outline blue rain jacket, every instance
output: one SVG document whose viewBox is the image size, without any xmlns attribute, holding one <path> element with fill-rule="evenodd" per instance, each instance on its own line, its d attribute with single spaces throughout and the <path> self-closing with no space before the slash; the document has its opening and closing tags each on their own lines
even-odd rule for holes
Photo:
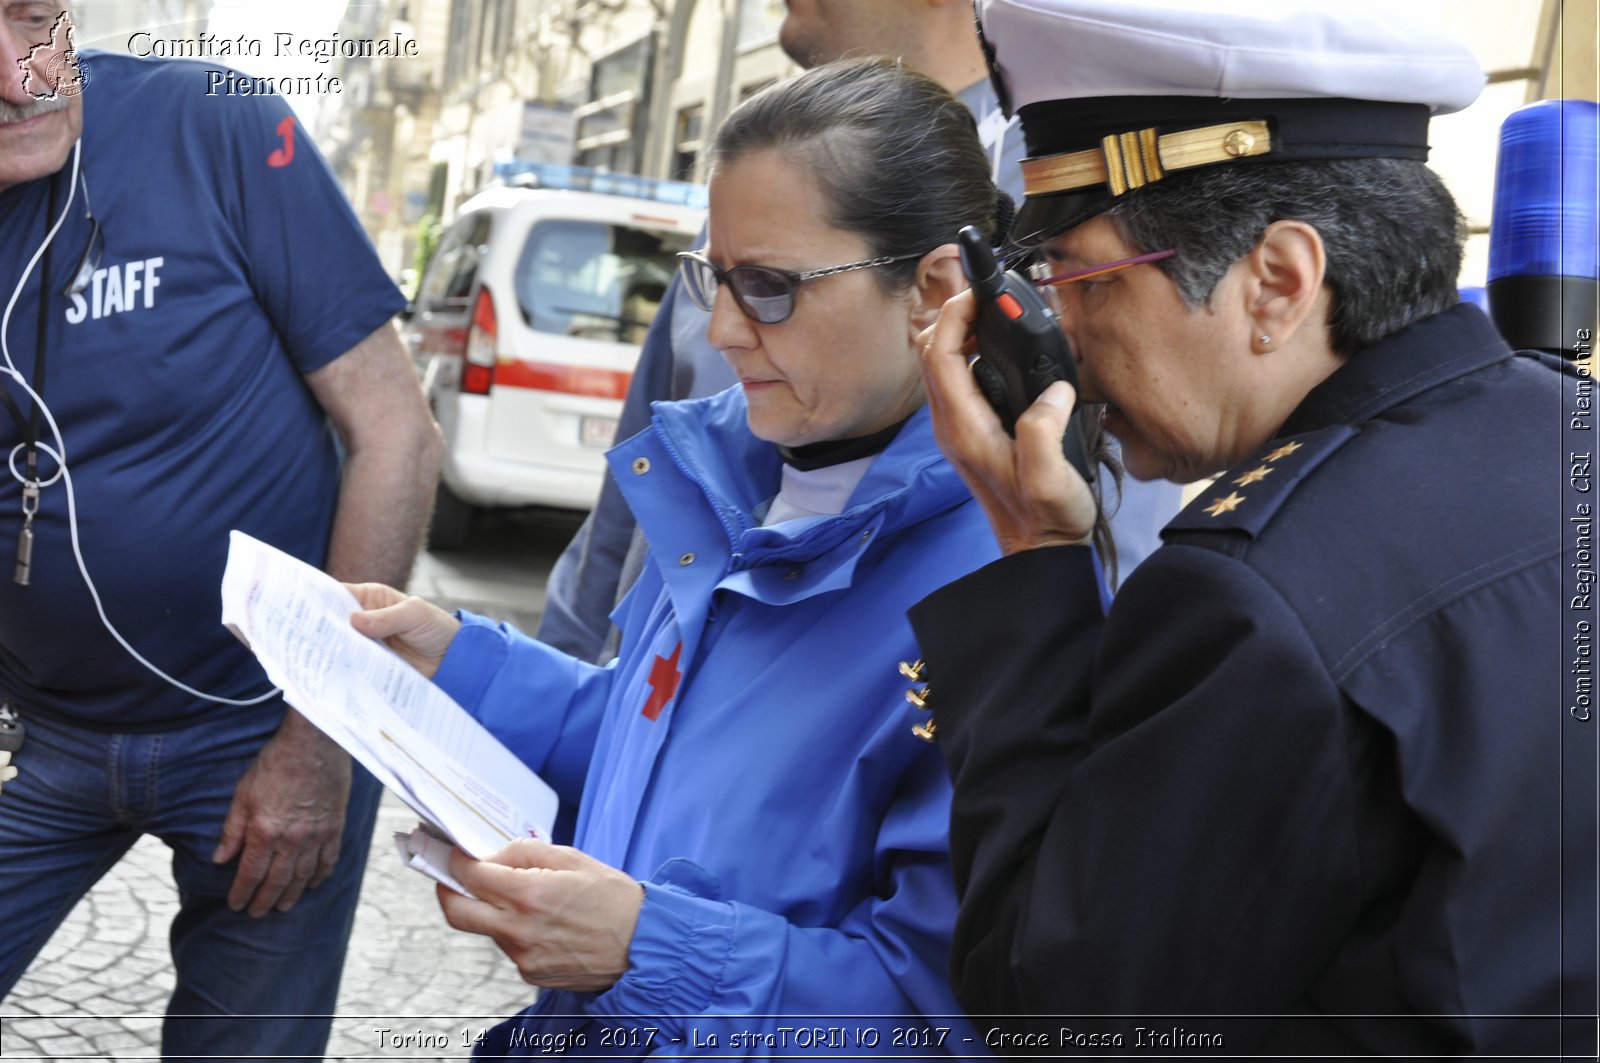
<svg viewBox="0 0 1600 1063">
<path fill-rule="evenodd" d="M 651 427 L 613 450 L 608 460 L 652 547 L 643 576 L 613 615 L 624 636 L 619 657 L 605 668 L 587 664 L 508 628 L 468 616 L 436 679 L 579 810 L 575 845 L 647 883 L 626 976 L 604 994 L 548 992 L 524 1015 L 492 1032 L 491 1052 L 749 1058 L 814 1054 L 871 1058 L 983 1053 L 982 1037 L 961 1017 L 945 976 L 956 905 L 946 847 L 950 791 L 938 749 L 910 733 L 923 714 L 907 702 L 898 662 L 916 657 L 906 609 L 922 596 L 997 557 L 996 543 L 978 506 L 935 446 L 926 408 L 917 413 L 867 471 L 842 515 L 763 528 L 754 514 L 778 489 L 781 459 L 746 428 L 744 395 L 737 388 L 705 400 L 657 404 Z"/>
</svg>

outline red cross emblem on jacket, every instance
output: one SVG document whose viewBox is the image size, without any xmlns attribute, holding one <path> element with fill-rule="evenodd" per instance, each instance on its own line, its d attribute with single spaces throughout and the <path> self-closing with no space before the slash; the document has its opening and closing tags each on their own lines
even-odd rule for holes
<svg viewBox="0 0 1600 1063">
<path fill-rule="evenodd" d="M 682 646 L 681 640 L 675 647 L 669 659 L 657 656 L 647 678 L 652 691 L 644 704 L 641 712 L 648 720 L 655 721 L 674 696 L 681 680 L 681 673 L 678 667 Z"/>
</svg>

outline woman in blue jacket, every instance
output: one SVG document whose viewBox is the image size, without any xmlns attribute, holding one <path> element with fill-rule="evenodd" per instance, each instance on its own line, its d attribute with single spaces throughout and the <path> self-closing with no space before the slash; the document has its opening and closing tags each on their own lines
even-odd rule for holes
<svg viewBox="0 0 1600 1063">
<path fill-rule="evenodd" d="M 969 112 L 932 81 L 882 60 L 823 66 L 747 100 L 727 120 L 712 145 L 708 247 L 683 259 L 685 289 L 710 312 L 709 338 L 727 357 L 741 385 L 707 400 L 657 405 L 651 428 L 613 449 L 608 461 L 651 544 L 650 563 L 613 618 L 624 635 L 618 660 L 596 668 L 502 626 L 366 585 L 357 627 L 394 645 L 579 808 L 574 849 L 524 840 L 481 863 L 457 854 L 451 868 L 476 899 L 440 890 L 452 926 L 492 936 L 529 982 L 549 989 L 528 1012 L 490 1034 L 502 1052 L 655 1056 L 922 1056 L 982 1052 L 982 1036 L 961 1018 L 944 976 L 955 905 L 946 845 L 949 788 L 937 748 L 912 733 L 925 716 L 908 702 L 899 663 L 916 655 L 905 611 L 912 602 L 997 556 L 987 522 L 935 445 L 918 370 L 917 339 L 946 299 L 966 287 L 952 237 L 965 224 L 994 232 L 998 198 Z"/>
</svg>

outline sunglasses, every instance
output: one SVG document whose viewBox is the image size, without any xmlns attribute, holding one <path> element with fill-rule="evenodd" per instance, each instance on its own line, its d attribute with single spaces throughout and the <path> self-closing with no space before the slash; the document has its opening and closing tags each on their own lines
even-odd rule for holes
<svg viewBox="0 0 1600 1063">
<path fill-rule="evenodd" d="M 922 253 L 882 257 L 804 272 L 790 272 L 762 266 L 746 265 L 721 271 L 700 252 L 678 252 L 677 259 L 685 292 L 696 307 L 707 312 L 712 312 L 719 285 L 726 285 L 740 310 L 752 320 L 762 324 L 781 324 L 790 318 L 795 308 L 795 295 L 801 284 L 816 279 L 862 269 L 873 268 L 922 257 Z"/>
</svg>

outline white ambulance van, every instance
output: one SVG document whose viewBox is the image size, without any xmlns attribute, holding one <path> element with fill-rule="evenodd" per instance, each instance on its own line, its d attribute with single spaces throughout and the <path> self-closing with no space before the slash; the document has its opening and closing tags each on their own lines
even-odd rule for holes
<svg viewBox="0 0 1600 1063">
<path fill-rule="evenodd" d="M 443 236 L 411 305 L 406 335 L 446 441 L 446 454 L 429 538 L 432 549 L 452 549 L 462 545 L 476 509 L 539 506 L 584 510 L 593 507 L 604 475 L 603 451 L 613 443 L 616 424 L 641 344 L 676 268 L 675 252 L 691 249 L 704 223 L 705 191 L 702 186 L 586 171 L 578 167 L 538 166 L 518 179 L 525 185 L 490 188 L 466 202 Z"/>
</svg>

